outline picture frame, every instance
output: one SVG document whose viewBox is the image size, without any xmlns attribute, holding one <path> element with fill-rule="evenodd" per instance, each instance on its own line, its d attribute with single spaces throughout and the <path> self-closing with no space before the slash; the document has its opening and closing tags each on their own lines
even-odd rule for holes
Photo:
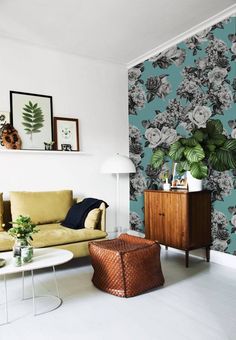
<svg viewBox="0 0 236 340">
<path fill-rule="evenodd" d="M 187 174 L 186 172 L 183 174 L 179 174 L 177 170 L 177 163 L 174 163 L 173 166 L 172 170 L 172 174 L 171 189 L 180 189 L 187 190 L 188 188 L 187 178 Z"/>
<path fill-rule="evenodd" d="M 45 142 L 48 143 L 52 142 L 53 134 L 53 113 L 52 96 L 39 94 L 22 92 L 14 91 L 10 91 L 10 122 L 18 132 L 22 141 L 22 150 L 45 150 Z"/>
<path fill-rule="evenodd" d="M 5 124 L 10 123 L 10 112 L 4 111 L 0 111 L 0 150 L 3 149 L 5 149 L 4 145 L 3 145 L 1 136 L 2 134 L 2 130 Z"/>
<path fill-rule="evenodd" d="M 56 150 L 65 151 L 79 151 L 79 120 L 76 118 L 58 117 L 54 117 L 54 134 L 55 148 Z"/>
</svg>

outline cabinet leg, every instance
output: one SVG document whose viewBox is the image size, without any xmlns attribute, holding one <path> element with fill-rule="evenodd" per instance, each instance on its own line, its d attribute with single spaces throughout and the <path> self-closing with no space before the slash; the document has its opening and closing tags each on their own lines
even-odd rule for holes
<svg viewBox="0 0 236 340">
<path fill-rule="evenodd" d="M 209 262 L 210 260 L 210 246 L 207 246 L 206 249 L 206 261 Z"/>
<path fill-rule="evenodd" d="M 168 250 L 168 246 L 165 246 L 165 249 Z"/>
<path fill-rule="evenodd" d="M 185 253 L 185 265 L 187 269 L 189 266 L 189 250 L 186 250 Z"/>
</svg>

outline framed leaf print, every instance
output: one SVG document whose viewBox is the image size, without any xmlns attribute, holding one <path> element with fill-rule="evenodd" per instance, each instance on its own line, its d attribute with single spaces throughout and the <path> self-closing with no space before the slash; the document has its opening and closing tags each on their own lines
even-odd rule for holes
<svg viewBox="0 0 236 340">
<path fill-rule="evenodd" d="M 29 150 L 44 150 L 45 146 L 44 142 L 48 143 L 52 142 L 52 125 L 52 119 L 53 115 L 52 104 L 52 98 L 51 96 L 28 93 L 12 91 L 10 91 L 10 119 L 11 123 L 18 132 L 21 138 L 22 142 L 22 149 Z"/>
<path fill-rule="evenodd" d="M 57 150 L 68 151 L 79 151 L 79 124 L 78 119 L 70 118 L 54 117 L 54 134 L 55 146 Z"/>
</svg>

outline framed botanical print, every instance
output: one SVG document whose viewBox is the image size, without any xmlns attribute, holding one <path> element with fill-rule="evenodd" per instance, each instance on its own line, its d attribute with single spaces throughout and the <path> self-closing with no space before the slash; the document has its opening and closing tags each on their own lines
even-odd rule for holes
<svg viewBox="0 0 236 340">
<path fill-rule="evenodd" d="M 186 190 L 188 188 L 187 183 L 187 173 L 181 174 L 178 173 L 177 165 L 179 164 L 175 163 L 173 164 L 172 175 L 172 183 L 171 188 L 174 189 L 184 189 Z"/>
<path fill-rule="evenodd" d="M 52 100 L 51 96 L 29 93 L 10 91 L 10 119 L 11 123 L 18 132 L 22 141 L 22 149 L 37 150 L 44 150 L 45 145 L 44 142 L 48 143 L 52 142 L 53 128 L 52 119 L 53 115 Z"/>
<path fill-rule="evenodd" d="M 79 123 L 78 119 L 72 118 L 54 117 L 54 136 L 55 146 L 56 150 L 69 151 L 79 151 Z"/>
<path fill-rule="evenodd" d="M 4 144 L 3 146 L 1 135 L 2 137 L 2 131 L 5 124 L 10 123 L 10 114 L 9 112 L 1 111 L 0 112 L 0 149 L 5 149 Z"/>
</svg>

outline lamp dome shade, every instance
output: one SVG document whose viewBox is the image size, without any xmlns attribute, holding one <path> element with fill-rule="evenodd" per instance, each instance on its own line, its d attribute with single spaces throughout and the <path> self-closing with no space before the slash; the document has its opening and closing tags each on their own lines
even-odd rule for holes
<svg viewBox="0 0 236 340">
<path fill-rule="evenodd" d="M 134 163 L 126 156 L 118 154 L 116 154 L 108 159 L 102 164 L 101 171 L 103 173 L 116 173 L 114 174 L 121 173 L 135 173 L 136 171 L 136 169 Z"/>
</svg>

